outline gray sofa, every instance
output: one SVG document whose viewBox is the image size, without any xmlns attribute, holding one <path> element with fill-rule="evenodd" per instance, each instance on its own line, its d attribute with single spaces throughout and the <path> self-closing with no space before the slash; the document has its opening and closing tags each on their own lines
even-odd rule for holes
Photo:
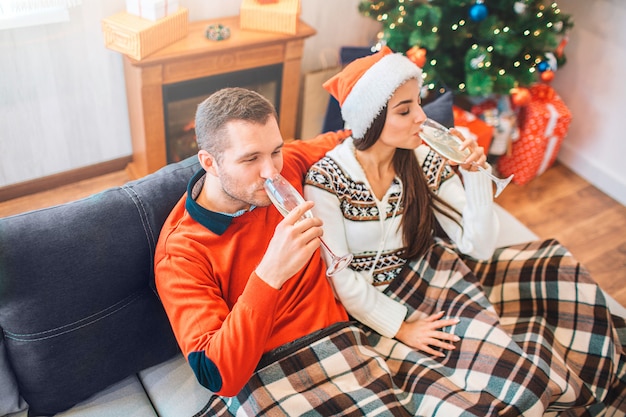
<svg viewBox="0 0 626 417">
<path fill-rule="evenodd" d="M 0 219 L 0 380 L 0 415 L 16 414 L 33 416 L 58 414 L 70 416 L 193 416 L 208 400 L 210 393 L 198 384 L 183 360 L 153 285 L 153 253 L 161 226 L 172 207 L 184 192 L 189 178 L 200 167 L 194 157 L 169 166 L 149 176 L 71 203 Z"/>
</svg>

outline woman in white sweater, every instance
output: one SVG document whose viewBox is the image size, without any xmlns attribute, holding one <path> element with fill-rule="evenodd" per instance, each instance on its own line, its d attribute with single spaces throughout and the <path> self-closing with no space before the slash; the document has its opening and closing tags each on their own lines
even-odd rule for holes
<svg viewBox="0 0 626 417">
<path fill-rule="evenodd" d="M 435 380 L 463 386 L 459 391 L 507 401 L 506 412 L 490 405 L 479 409 L 485 415 L 511 413 L 515 415 L 540 416 L 572 409 L 571 414 L 626 415 L 626 326 L 623 318 L 612 315 L 601 290 L 588 272 L 567 249 L 551 238 L 503 248 L 494 248 L 498 230 L 490 180 L 476 171 L 474 163 L 487 168 L 483 150 L 469 140 L 462 143 L 473 152 L 455 174 L 449 166 L 420 143 L 419 133 L 425 117 L 419 102 L 421 71 L 406 58 L 386 50 L 353 62 L 324 85 L 342 106 L 342 115 L 353 136 L 327 154 L 307 174 L 304 197 L 315 202 L 314 213 L 324 221 L 324 239 L 335 252 L 355 254 L 350 267 L 330 277 L 335 293 L 352 317 L 375 330 L 366 332 L 367 340 L 391 358 L 398 352 L 410 352 L 400 360 L 391 360 L 387 364 L 413 376 L 411 387 L 422 395 L 431 390 L 439 398 L 441 391 L 425 375 L 434 375 Z M 522 386 L 538 398 L 529 402 L 519 396 Z M 401 344 L 391 343 L 382 336 L 392 337 L 414 348 L 405 350 Z M 515 376 L 518 369 L 528 369 L 524 377 Z M 466 407 L 457 414 L 471 413 Z"/>
<path fill-rule="evenodd" d="M 315 201 L 314 214 L 324 221 L 325 241 L 335 253 L 352 253 L 354 258 L 351 266 L 330 278 L 337 296 L 351 316 L 381 334 L 433 355 L 444 356 L 440 349 L 453 349 L 457 337 L 442 330 L 457 323 L 457 319 L 445 319 L 443 311 L 420 320 L 407 320 L 407 307 L 382 293 L 388 284 L 395 278 L 406 262 L 421 257 L 439 235 L 449 237 L 461 253 L 477 258 L 489 258 L 493 253 L 498 232 L 498 221 L 493 209 L 493 192 L 489 178 L 477 171 L 477 164 L 489 169 L 483 149 L 471 140 L 464 140 L 462 146 L 471 150 L 470 156 L 458 169 L 463 180 L 438 156 L 420 140 L 419 133 L 426 117 L 420 105 L 421 69 L 407 58 L 386 48 L 379 52 L 353 62 L 323 85 L 340 102 L 346 127 L 352 130 L 352 136 L 312 167 L 307 176 L 304 192 L 306 199 Z"/>
</svg>

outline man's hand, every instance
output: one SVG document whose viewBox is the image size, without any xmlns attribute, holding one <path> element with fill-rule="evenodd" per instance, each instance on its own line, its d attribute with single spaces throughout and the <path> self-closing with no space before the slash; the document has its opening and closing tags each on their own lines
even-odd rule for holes
<svg viewBox="0 0 626 417">
<path fill-rule="evenodd" d="M 314 206 L 313 202 L 308 201 L 294 208 L 278 225 L 263 257 L 256 269 L 257 275 L 270 286 L 278 289 L 307 263 L 320 244 L 319 237 L 323 235 L 322 222 L 319 218 L 303 218 L 304 214 Z"/>
</svg>

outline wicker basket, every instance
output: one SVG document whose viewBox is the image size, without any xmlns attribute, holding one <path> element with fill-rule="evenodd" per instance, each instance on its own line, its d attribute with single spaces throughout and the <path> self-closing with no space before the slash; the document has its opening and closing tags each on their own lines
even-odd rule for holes
<svg viewBox="0 0 626 417">
<path fill-rule="evenodd" d="M 240 10 L 240 28 L 246 30 L 257 30 L 290 34 L 295 34 L 297 31 L 297 24 L 300 13 L 300 0 L 279 0 L 275 3 L 263 4 L 256 0 L 243 0 Z"/>
<path fill-rule="evenodd" d="M 188 10 L 181 7 L 174 13 L 158 20 L 152 21 L 124 12 L 119 13 L 102 20 L 102 28 L 104 35 L 105 46 L 110 49 L 125 54 L 131 58 L 139 60 L 160 49 L 186 36 L 188 32 Z"/>
</svg>

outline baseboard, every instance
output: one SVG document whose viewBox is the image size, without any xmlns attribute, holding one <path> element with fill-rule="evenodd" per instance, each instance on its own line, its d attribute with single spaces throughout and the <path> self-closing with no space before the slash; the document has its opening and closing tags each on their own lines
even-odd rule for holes
<svg viewBox="0 0 626 417">
<path fill-rule="evenodd" d="M 48 176 L 6 186 L 0 188 L 0 202 L 6 201 L 70 184 L 125 169 L 128 163 L 132 161 L 132 155 L 71 170 Z"/>
<path fill-rule="evenodd" d="M 574 172 L 603 192 L 623 205 L 626 205 L 626 177 L 617 175 L 617 174 L 607 170 L 604 166 L 599 165 L 585 155 L 577 151 L 577 148 L 569 146 L 564 142 L 559 151 L 558 160 Z"/>
</svg>

